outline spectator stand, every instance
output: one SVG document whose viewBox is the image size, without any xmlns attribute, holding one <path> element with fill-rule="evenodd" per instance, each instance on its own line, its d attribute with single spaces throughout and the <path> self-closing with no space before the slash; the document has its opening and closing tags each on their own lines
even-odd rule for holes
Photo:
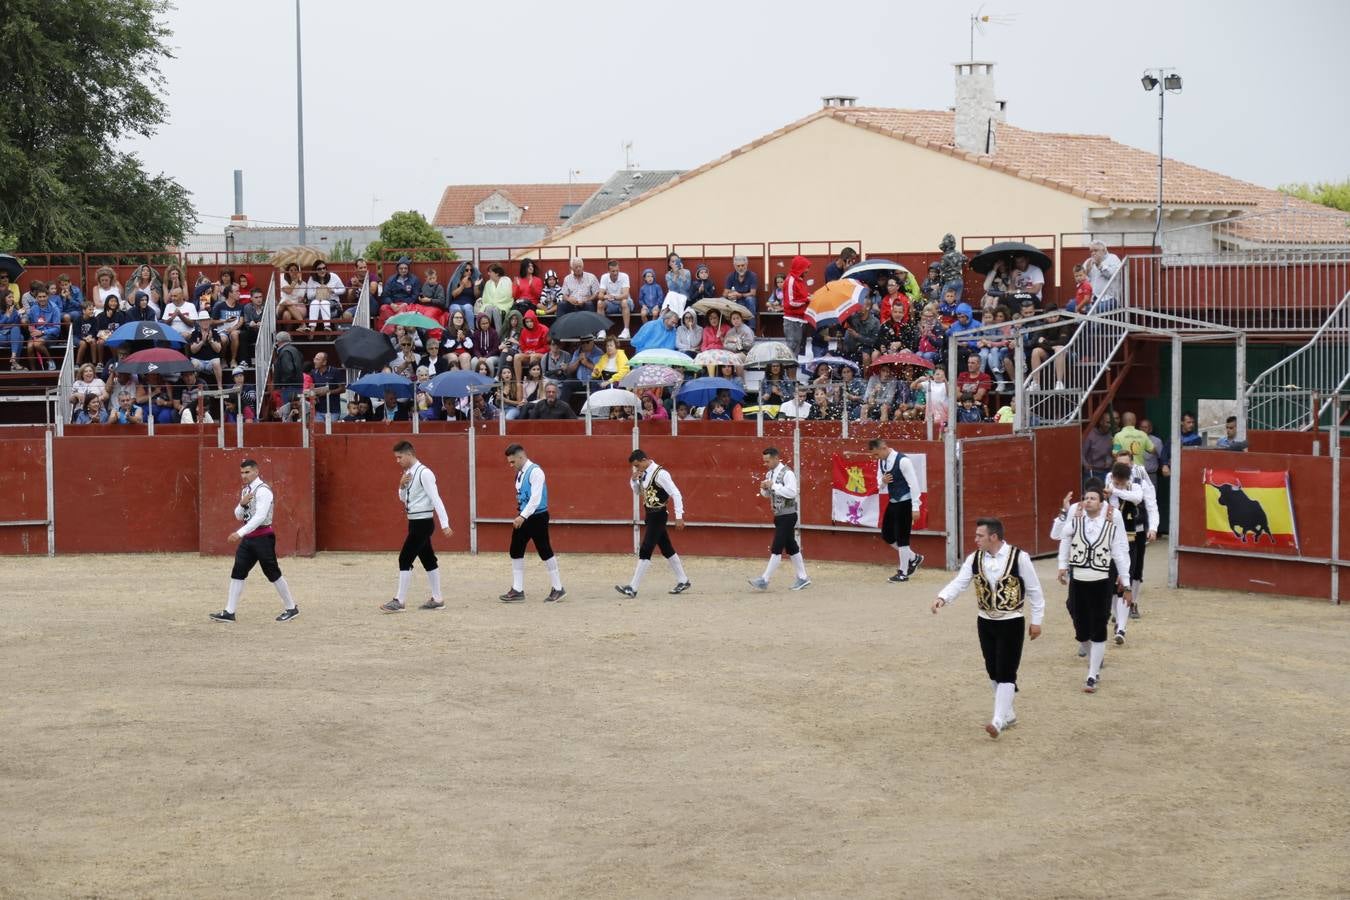
<svg viewBox="0 0 1350 900">
<path fill-rule="evenodd" d="M 56 282 L 62 274 L 68 275 L 74 283 L 83 290 L 85 282 L 83 255 L 77 252 L 30 253 L 17 251 L 13 254 L 25 267 L 25 271 L 15 283 L 19 285 L 21 293 L 27 291 L 30 281 L 40 280 L 46 283 Z"/>
<path fill-rule="evenodd" d="M 233 251 L 216 251 L 185 254 L 179 264 L 184 276 L 184 283 L 190 293 L 200 275 L 216 283 L 225 269 L 231 269 L 237 282 L 240 275 L 248 275 L 251 290 L 263 290 L 266 284 L 277 277 L 276 268 L 270 264 L 271 251 L 263 250 L 237 250 Z M 163 277 L 163 268 L 157 271 Z"/>
<path fill-rule="evenodd" d="M 791 260 L 799 255 L 808 259 L 811 264 L 806 277 L 809 292 L 824 286 L 826 267 L 837 259 L 839 253 L 846 247 L 851 247 L 861 255 L 864 251 L 861 240 L 825 240 L 812 241 L 768 242 L 766 252 L 762 288 L 765 297 L 772 296 L 776 275 L 788 275 Z M 762 313 L 761 327 L 756 332 L 769 337 L 782 337 L 782 312 Z"/>
<path fill-rule="evenodd" d="M 1155 253 L 1156 249 L 1153 244 L 1153 231 L 1143 232 L 1119 231 L 1115 232 L 1069 232 L 1060 234 L 1053 273 L 1058 304 L 1061 308 L 1074 296 L 1075 286 L 1072 276 L 1074 266 L 1082 264 L 1090 257 L 1090 242 L 1097 240 L 1104 242 L 1108 250 L 1123 260 L 1129 253 Z"/>
<path fill-rule="evenodd" d="M 1019 242 L 1028 244 L 1041 250 L 1058 263 L 1057 235 L 1052 234 L 1025 234 L 1021 235 L 990 235 L 962 236 L 957 247 L 969 260 L 991 244 L 1002 242 Z M 967 266 L 964 275 L 964 301 L 977 308 L 984 291 L 984 276 Z M 1047 294 L 1052 286 L 1062 291 L 1060 276 L 1061 267 L 1057 264 L 1050 273 L 1046 273 L 1047 280 L 1044 290 Z M 1073 284 L 1071 276 L 1067 282 L 1068 296 L 1072 295 Z M 1048 298 L 1043 294 L 1043 300 Z"/>
<path fill-rule="evenodd" d="M 126 283 L 140 266 L 149 265 L 161 280 L 166 267 L 176 265 L 182 268 L 183 262 L 181 255 L 175 252 L 149 250 L 151 251 L 95 252 L 85 254 L 85 277 L 90 280 L 100 267 L 107 266 L 113 270 L 117 284 L 123 286 L 124 292 Z M 130 303 L 130 298 L 122 298 Z M 187 283 L 187 276 L 185 271 L 185 283 Z"/>
</svg>

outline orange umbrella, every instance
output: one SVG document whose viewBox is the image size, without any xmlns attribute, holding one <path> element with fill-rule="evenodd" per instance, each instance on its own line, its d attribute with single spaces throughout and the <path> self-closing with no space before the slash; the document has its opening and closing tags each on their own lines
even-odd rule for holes
<svg viewBox="0 0 1350 900">
<path fill-rule="evenodd" d="M 812 294 L 806 313 L 809 320 L 819 329 L 845 320 L 854 312 L 861 308 L 862 301 L 871 289 L 861 282 L 850 278 L 846 278 L 827 283 Z"/>
</svg>

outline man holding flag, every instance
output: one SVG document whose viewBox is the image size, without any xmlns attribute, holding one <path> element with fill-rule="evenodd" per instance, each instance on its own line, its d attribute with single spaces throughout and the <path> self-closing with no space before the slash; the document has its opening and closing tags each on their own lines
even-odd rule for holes
<svg viewBox="0 0 1350 900">
<path fill-rule="evenodd" d="M 922 495 L 914 489 L 919 482 L 912 462 L 903 454 L 890 448 L 882 438 L 869 441 L 869 450 L 877 462 L 877 492 L 887 498 L 886 508 L 881 520 L 881 538 L 898 551 L 898 568 L 889 581 L 897 583 L 907 582 L 924 560 L 923 555 L 913 553 L 910 548 L 912 523 L 920 517 L 922 508 Z"/>
</svg>

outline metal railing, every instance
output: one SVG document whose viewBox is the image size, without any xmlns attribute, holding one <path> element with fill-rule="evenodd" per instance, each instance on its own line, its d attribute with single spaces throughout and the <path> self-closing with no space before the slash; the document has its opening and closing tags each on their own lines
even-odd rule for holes
<svg viewBox="0 0 1350 900">
<path fill-rule="evenodd" d="M 75 360 L 76 352 L 75 329 L 72 324 L 67 330 L 67 344 L 59 372 L 55 402 L 56 410 L 53 418 L 56 424 L 58 435 L 64 434 L 64 425 L 71 421 L 71 405 L 70 400 L 75 379 Z"/>
<path fill-rule="evenodd" d="M 1027 422 L 1036 425 L 1062 425 L 1078 421 L 1087 398 L 1108 372 L 1114 358 L 1124 344 L 1130 330 L 1120 322 L 1105 320 L 1079 322 L 1066 344 L 1033 368 L 1024 383 Z M 1086 310 L 1076 310 L 1080 314 L 1090 316 L 1108 312 L 1126 303 L 1129 291 L 1128 256 Z M 1022 335 L 1019 329 L 1016 333 L 1019 343 Z"/>
<path fill-rule="evenodd" d="M 1266 430 L 1306 430 L 1331 425 L 1335 419 L 1334 396 L 1345 392 L 1350 384 L 1350 293 L 1348 291 L 1309 341 L 1292 354 L 1264 371 L 1253 379 L 1246 392 L 1249 427 Z"/>
<path fill-rule="evenodd" d="M 255 379 L 259 410 L 263 407 L 275 340 L 277 315 L 276 308 L 277 283 L 274 277 L 269 279 L 267 295 L 261 319 L 254 353 Z"/>
<path fill-rule="evenodd" d="M 370 278 L 368 274 L 362 284 L 358 300 L 353 312 L 353 325 L 362 327 L 369 328 L 371 319 L 370 314 Z"/>
</svg>

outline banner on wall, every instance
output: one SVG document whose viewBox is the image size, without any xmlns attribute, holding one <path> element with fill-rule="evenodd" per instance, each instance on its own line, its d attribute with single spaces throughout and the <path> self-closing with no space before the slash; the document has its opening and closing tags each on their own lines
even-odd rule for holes
<svg viewBox="0 0 1350 900">
<path fill-rule="evenodd" d="M 1277 548 L 1299 549 L 1288 471 L 1269 471 L 1205 469 L 1203 473 L 1206 509 L 1206 546 L 1254 550 Z"/>
<path fill-rule="evenodd" d="M 879 528 L 887 500 L 887 496 L 878 494 L 876 459 L 868 454 L 837 453 L 832 455 L 833 471 L 832 522 L 866 528 Z M 929 506 L 925 454 L 905 454 L 915 469 L 917 484 L 911 486 L 912 493 L 918 496 L 922 511 L 913 528 L 920 529 L 927 527 Z"/>
</svg>

